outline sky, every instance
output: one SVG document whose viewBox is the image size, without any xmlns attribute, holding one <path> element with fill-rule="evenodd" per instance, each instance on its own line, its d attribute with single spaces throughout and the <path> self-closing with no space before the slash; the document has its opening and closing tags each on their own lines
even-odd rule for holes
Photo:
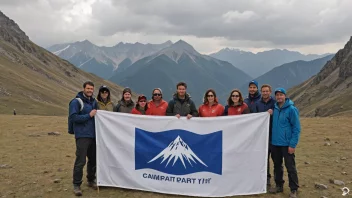
<svg viewBox="0 0 352 198">
<path fill-rule="evenodd" d="M 82 41 L 86 39 L 99 46 L 112 46 L 120 42 L 129 43 L 162 43 L 168 40 L 175 42 L 181 39 L 189 43 L 198 51 L 204 54 L 212 53 L 226 47 L 256 52 L 272 49 L 287 49 L 297 51 L 306 54 L 312 54 L 335 53 L 345 45 L 352 35 L 352 0 L 346 0 L 211 0 L 62 0 L 0 0 L 1 11 L 16 22 L 32 41 L 43 47 L 48 47 L 54 44 Z"/>
</svg>

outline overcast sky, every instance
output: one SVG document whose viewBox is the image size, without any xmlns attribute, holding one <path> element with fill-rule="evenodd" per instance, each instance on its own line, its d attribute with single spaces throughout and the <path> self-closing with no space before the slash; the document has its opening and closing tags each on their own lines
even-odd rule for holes
<svg viewBox="0 0 352 198">
<path fill-rule="evenodd" d="M 44 47 L 54 44 L 85 40 L 86 39 L 97 45 L 113 46 L 119 42 L 161 43 L 170 40 L 174 42 L 182 39 L 194 46 L 196 50 L 205 54 L 217 51 L 225 47 L 236 48 L 256 52 L 275 48 L 295 50 L 305 53 L 320 53 L 335 52 L 344 46 L 352 34 L 352 0 L 346 0 L 21 0 L 20 0 L 0 0 L 1 11 L 20 25 L 21 29 L 25 31 L 32 41 Z"/>
</svg>

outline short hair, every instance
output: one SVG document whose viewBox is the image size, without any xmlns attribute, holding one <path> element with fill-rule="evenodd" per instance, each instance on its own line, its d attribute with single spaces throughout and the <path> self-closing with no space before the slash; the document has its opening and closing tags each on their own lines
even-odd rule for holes
<svg viewBox="0 0 352 198">
<path fill-rule="evenodd" d="M 233 93 L 236 92 L 238 92 L 240 97 L 239 98 L 239 103 L 243 103 L 244 100 L 241 92 L 239 89 L 236 89 L 232 90 L 228 98 L 227 102 L 229 106 L 231 106 L 235 103 L 231 100 L 233 99 L 231 98 Z"/>
<path fill-rule="evenodd" d="M 187 90 L 187 84 L 184 82 L 179 82 L 176 86 L 177 90 L 179 86 L 184 86 Z"/>
<path fill-rule="evenodd" d="M 272 90 L 272 87 L 268 84 L 264 84 L 261 86 L 261 90 L 266 87 L 268 87 L 271 93 Z"/>
<path fill-rule="evenodd" d="M 90 81 L 86 81 L 83 85 L 83 88 L 86 88 L 87 85 L 89 85 L 94 87 L 94 83 Z"/>
</svg>

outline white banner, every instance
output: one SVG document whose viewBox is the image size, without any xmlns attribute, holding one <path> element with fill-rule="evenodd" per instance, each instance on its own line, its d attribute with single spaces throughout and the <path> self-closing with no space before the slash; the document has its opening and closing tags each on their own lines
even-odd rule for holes
<svg viewBox="0 0 352 198">
<path fill-rule="evenodd" d="M 193 118 L 189 120 L 184 118 L 136 115 L 110 112 L 99 110 L 95 116 L 97 153 L 97 186 L 108 186 L 172 194 L 196 196 L 217 197 L 266 193 L 267 159 L 269 124 L 269 113 L 259 113 L 236 116 L 229 116 L 210 118 Z"/>
</svg>

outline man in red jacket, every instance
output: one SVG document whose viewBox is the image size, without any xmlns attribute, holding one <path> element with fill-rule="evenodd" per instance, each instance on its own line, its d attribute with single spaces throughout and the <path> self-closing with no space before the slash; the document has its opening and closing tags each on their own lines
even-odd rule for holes
<svg viewBox="0 0 352 198">
<path fill-rule="evenodd" d="M 149 115 L 162 116 L 166 116 L 166 110 L 168 106 L 168 103 L 164 100 L 162 98 L 162 90 L 159 88 L 155 88 L 152 92 L 152 100 L 150 100 L 148 104 L 148 108 L 146 114 Z"/>
</svg>

